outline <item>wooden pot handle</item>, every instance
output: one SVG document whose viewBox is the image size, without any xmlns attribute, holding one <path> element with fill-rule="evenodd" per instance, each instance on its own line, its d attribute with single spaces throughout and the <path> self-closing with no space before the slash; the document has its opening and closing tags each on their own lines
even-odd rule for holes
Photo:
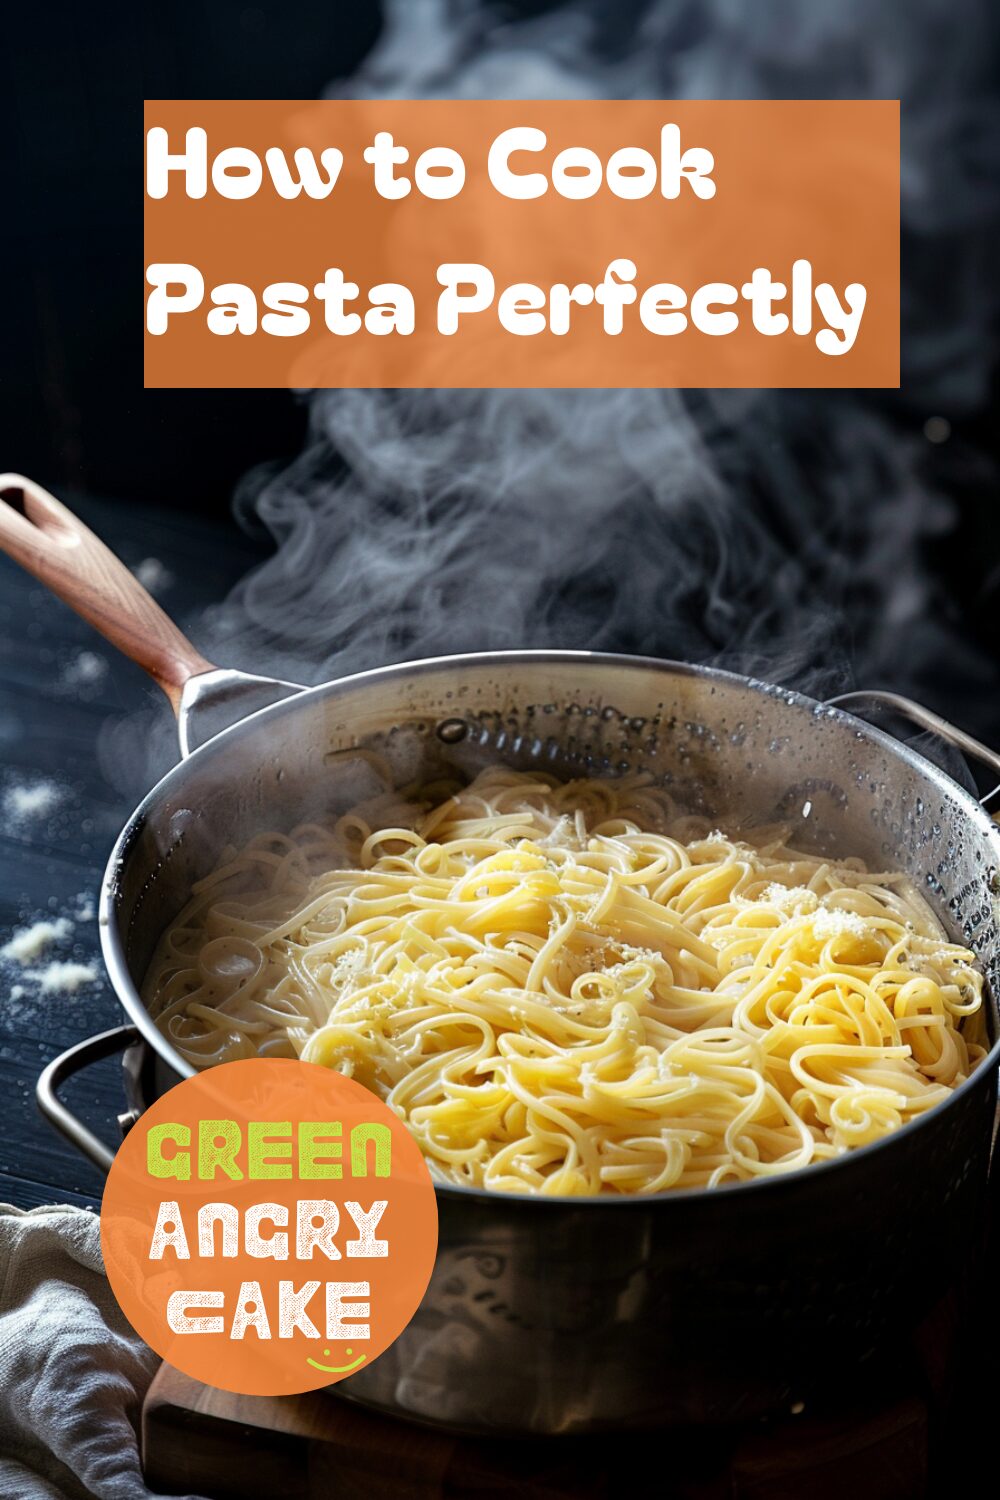
<svg viewBox="0 0 1000 1500">
<path fill-rule="evenodd" d="M 19 474 L 0 474 L 0 548 L 76 611 L 105 638 L 144 669 L 163 690 L 177 712 L 184 683 L 194 675 L 213 670 L 213 665 L 202 657 L 126 567 L 76 516 L 39 485 Z"/>
</svg>

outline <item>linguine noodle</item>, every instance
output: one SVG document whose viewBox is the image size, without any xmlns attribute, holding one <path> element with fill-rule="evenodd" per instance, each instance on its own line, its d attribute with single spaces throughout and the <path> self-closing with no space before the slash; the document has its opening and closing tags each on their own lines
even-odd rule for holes
<svg viewBox="0 0 1000 1500">
<path fill-rule="evenodd" d="M 148 974 L 145 997 L 161 1029 L 184 1058 L 198 1068 L 252 1056 L 294 1056 L 345 1072 L 387 1101 L 414 1132 L 437 1180 L 524 1193 L 633 1194 L 721 1184 L 787 1172 L 873 1142 L 943 1101 L 984 1055 L 961 1027 L 981 1006 L 983 981 L 970 950 L 950 942 L 934 914 L 902 874 L 868 872 L 856 858 L 833 862 L 788 848 L 778 827 L 734 839 L 675 812 L 667 795 L 640 776 L 558 783 L 549 776 L 494 767 L 455 795 L 417 806 L 387 792 L 326 827 L 305 824 L 288 836 L 267 832 L 223 859 L 163 937 Z"/>
</svg>

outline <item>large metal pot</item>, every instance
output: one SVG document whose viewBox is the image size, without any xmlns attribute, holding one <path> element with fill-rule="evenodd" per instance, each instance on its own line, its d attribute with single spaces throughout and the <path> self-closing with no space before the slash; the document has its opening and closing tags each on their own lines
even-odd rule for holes
<svg viewBox="0 0 1000 1500">
<path fill-rule="evenodd" d="M 111 1153 L 76 1123 L 54 1095 L 61 1077 L 92 1055 L 130 1044 L 126 1071 L 135 1111 L 190 1070 L 153 1024 L 137 992 L 156 940 L 225 844 L 345 808 L 366 789 L 357 747 L 377 747 L 403 782 L 450 767 L 469 773 L 492 759 L 566 773 L 646 768 L 723 827 L 786 819 L 804 848 L 860 855 L 873 866 L 906 869 L 951 930 L 975 947 L 997 994 L 1000 832 L 977 801 L 929 761 L 843 710 L 761 682 L 683 664 L 569 652 L 517 652 L 448 658 L 385 668 L 304 691 L 210 668 L 168 624 L 169 650 L 149 645 L 151 600 L 135 611 L 135 582 L 101 549 L 102 576 L 83 599 L 51 537 L 73 535 L 78 558 L 99 546 L 62 507 L 24 480 L 6 478 L 0 491 L 17 483 L 24 515 L 0 517 L 0 542 L 103 628 L 152 670 L 178 707 L 184 760 L 143 800 L 114 847 L 101 893 L 100 922 L 107 968 L 131 1024 L 77 1048 L 49 1067 L 39 1087 L 43 1108 L 105 1166 Z M 734 1419 L 776 1406 L 868 1356 L 968 1259 L 982 1226 L 1000 1057 L 995 1007 L 989 1056 L 947 1102 L 892 1137 L 819 1167 L 753 1184 L 635 1199 L 531 1199 L 447 1186 L 439 1187 L 440 1245 L 436 1269 L 416 1318 L 388 1352 L 339 1386 L 339 1393 L 394 1414 L 472 1431 L 562 1432 Z M 916 706 L 882 697 L 1000 771 L 1000 758 Z M 252 709 L 248 716 L 215 734 L 220 720 Z"/>
</svg>

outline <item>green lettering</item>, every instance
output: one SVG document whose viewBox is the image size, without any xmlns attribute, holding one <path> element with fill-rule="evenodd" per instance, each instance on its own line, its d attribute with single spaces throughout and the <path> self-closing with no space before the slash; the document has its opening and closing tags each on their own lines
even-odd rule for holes
<svg viewBox="0 0 1000 1500">
<path fill-rule="evenodd" d="M 339 1161 L 330 1160 L 342 1156 L 342 1141 L 330 1137 L 340 1137 L 342 1133 L 341 1122 L 302 1121 L 299 1127 L 298 1175 L 302 1179 L 341 1179 L 342 1167 Z"/>
<path fill-rule="evenodd" d="M 375 1177 L 389 1177 L 391 1168 L 391 1132 L 388 1126 L 378 1123 L 366 1123 L 354 1127 L 351 1132 L 351 1170 L 354 1177 L 367 1177 L 367 1147 L 370 1141 L 375 1144 Z"/>
<path fill-rule="evenodd" d="M 147 1171 L 154 1178 L 176 1178 L 180 1180 L 189 1180 L 191 1175 L 190 1155 L 187 1150 L 179 1149 L 170 1156 L 165 1156 L 162 1149 L 163 1143 L 169 1141 L 174 1143 L 180 1148 L 190 1147 L 191 1133 L 190 1128 L 180 1123 L 169 1122 L 150 1127 L 147 1134 Z"/>
<path fill-rule="evenodd" d="M 269 1122 L 251 1121 L 248 1126 L 248 1176 L 253 1179 L 266 1179 L 289 1178 L 293 1175 L 290 1160 L 292 1149 L 290 1122 Z M 273 1157 L 284 1158 L 284 1161 L 273 1161 Z M 276 1132 L 275 1137 L 269 1136 L 268 1132 Z"/>
<path fill-rule="evenodd" d="M 235 1159 L 241 1145 L 241 1132 L 235 1120 L 201 1120 L 199 1124 L 198 1175 L 201 1180 L 214 1180 L 219 1168 L 232 1180 L 243 1180 L 243 1174 Z"/>
</svg>

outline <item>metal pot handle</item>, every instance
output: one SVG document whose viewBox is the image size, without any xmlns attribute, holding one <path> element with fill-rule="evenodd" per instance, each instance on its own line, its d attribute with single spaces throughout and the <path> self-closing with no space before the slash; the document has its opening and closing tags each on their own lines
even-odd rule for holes
<svg viewBox="0 0 1000 1500">
<path fill-rule="evenodd" d="M 190 677 L 183 686 L 177 708 L 178 734 L 181 753 L 184 758 L 223 730 L 262 709 L 305 690 L 302 685 L 281 680 L 244 673 L 234 669 L 213 669 Z"/>
<path fill-rule="evenodd" d="M 869 705 L 890 710 L 921 728 L 937 735 L 973 760 L 985 766 L 998 777 L 998 784 L 978 800 L 985 810 L 1000 791 L 1000 754 L 993 750 L 931 710 L 911 699 L 892 692 L 880 690 L 861 690 L 840 695 L 828 700 L 830 705 L 855 711 Z"/>
<path fill-rule="evenodd" d="M 56 1057 L 43 1069 L 36 1086 L 36 1099 L 41 1112 L 51 1124 L 101 1171 L 106 1175 L 116 1154 L 92 1133 L 59 1099 L 57 1090 L 67 1079 L 100 1059 L 126 1049 L 141 1039 L 136 1027 L 123 1025 L 82 1041 Z"/>
</svg>

